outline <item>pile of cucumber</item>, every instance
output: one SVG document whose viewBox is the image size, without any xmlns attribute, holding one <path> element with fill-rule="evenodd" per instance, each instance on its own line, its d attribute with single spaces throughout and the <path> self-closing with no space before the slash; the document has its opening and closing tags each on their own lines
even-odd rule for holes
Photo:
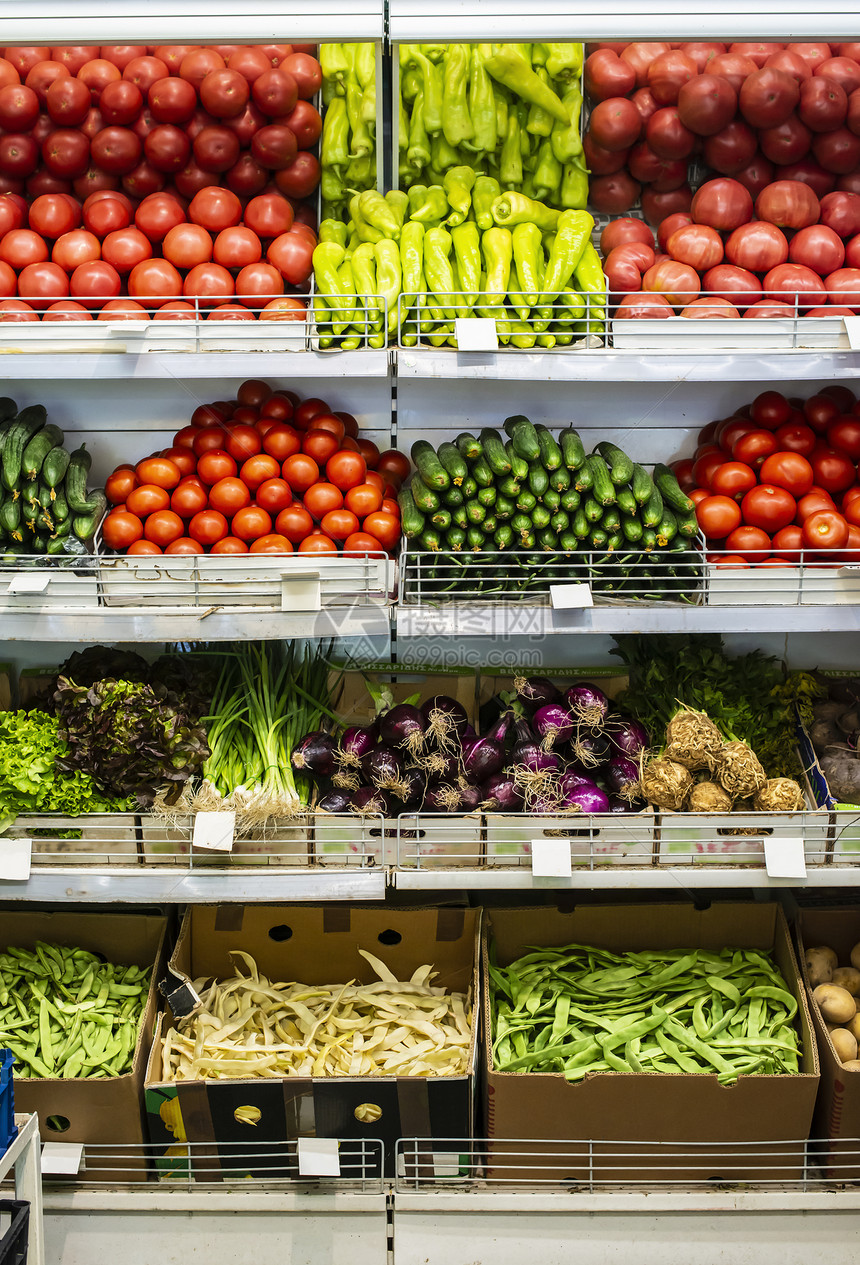
<svg viewBox="0 0 860 1265">
<path fill-rule="evenodd" d="M 556 578 L 598 580 L 601 590 L 642 592 L 649 574 L 657 589 L 681 592 L 698 576 L 698 530 L 695 507 L 665 464 L 648 471 L 608 440 L 599 442 L 589 456 L 577 431 L 570 426 L 555 437 L 545 426 L 535 425 L 521 415 L 503 423 L 507 441 L 496 429 L 483 429 L 478 437 L 465 432 L 435 449 L 425 440 L 416 441 L 410 452 L 417 471 L 398 496 L 404 533 L 419 551 L 445 554 L 445 565 L 422 567 L 422 577 L 438 580 L 438 588 L 489 592 L 532 587 Z M 517 555 L 496 570 L 485 556 L 476 567 L 473 556 L 515 550 Z"/>
<path fill-rule="evenodd" d="M 87 493 L 87 481 L 92 458 L 83 445 L 72 453 L 63 448 L 64 436 L 59 427 L 48 423 L 46 409 L 41 405 L 31 405 L 20 410 L 10 397 L 0 397 L 0 557 L 7 560 L 38 554 L 56 555 L 61 554 L 81 555 L 91 551 L 93 536 L 108 504 L 102 491 Z"/>
</svg>

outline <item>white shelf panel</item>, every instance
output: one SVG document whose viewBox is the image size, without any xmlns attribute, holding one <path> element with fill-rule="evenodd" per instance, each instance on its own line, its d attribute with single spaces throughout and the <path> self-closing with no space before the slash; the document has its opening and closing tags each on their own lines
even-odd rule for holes
<svg viewBox="0 0 860 1265">
<path fill-rule="evenodd" d="M 190 1213 L 225 1212 L 225 1202 L 223 1192 L 210 1189 L 166 1189 L 163 1185 L 120 1188 L 90 1188 L 71 1190 L 51 1186 L 45 1191 L 44 1208 L 46 1214 L 103 1212 L 132 1213 L 141 1211 L 164 1213 Z M 384 1191 L 377 1193 L 340 1191 L 327 1193 L 319 1189 L 294 1192 L 286 1189 L 256 1188 L 256 1182 L 251 1189 L 231 1189 L 230 1198 L 233 1213 L 277 1213 L 286 1215 L 301 1214 L 317 1216 L 333 1216 L 339 1214 L 385 1212 L 386 1195 Z"/>
<path fill-rule="evenodd" d="M 853 40 L 860 31 L 860 15 L 853 0 L 831 0 L 823 9 L 809 8 L 805 0 L 760 0 L 755 6 L 740 0 L 706 0 L 692 7 L 686 0 L 669 0 L 647 5 L 640 0 L 619 0 L 611 5 L 584 2 L 571 5 L 568 0 L 542 0 L 524 8 L 520 0 L 486 0 L 479 4 L 463 0 L 390 0 L 390 37 L 394 42 L 463 41 L 484 39 L 489 28 L 505 40 L 666 39 L 668 31 L 675 40 L 712 38 L 802 40 L 823 38 Z"/>
<path fill-rule="evenodd" d="M 535 879 L 528 869 L 515 867 L 474 870 L 454 869 L 445 870 L 393 871 L 393 882 L 398 890 L 427 892 L 459 890 L 492 891 L 551 891 L 567 889 L 605 891 L 692 889 L 756 889 L 860 887 L 860 866 L 825 865 L 808 870 L 806 881 L 771 879 L 762 867 L 721 867 L 709 864 L 691 864 L 678 867 L 649 867 L 629 868 L 610 866 L 601 869 L 574 869 L 570 879 Z"/>
<path fill-rule="evenodd" d="M 831 380 L 851 379 L 860 376 L 860 354 L 848 351 L 793 352 L 712 351 L 692 350 L 684 352 L 602 350 L 535 354 L 527 352 L 472 353 L 401 350 L 395 352 L 398 380 L 463 379 L 546 382 L 599 381 L 607 383 L 688 382 L 799 381 L 824 378 Z M 350 353 L 354 357 L 371 353 Z"/>
<path fill-rule="evenodd" d="M 291 0 L 256 0 L 252 6 L 242 6 L 234 0 L 182 0 L 178 3 L 159 0 L 89 0 L 85 6 L 70 0 L 46 0 L 38 5 L 31 0 L 4 0 L 0 22 L 2 45 L 126 44 L 198 43 L 202 38 L 211 43 L 306 43 L 329 40 L 381 41 L 383 33 L 383 0 L 320 0 L 312 6 Z"/>
<path fill-rule="evenodd" d="M 860 605 L 811 606 L 686 606 L 670 605 L 643 607 L 596 606 L 581 610 L 561 611 L 542 606 L 514 605 L 463 605 L 447 607 L 398 607 L 396 614 L 397 635 L 402 638 L 541 637 L 556 634 L 621 634 L 642 633 L 663 634 L 757 632 L 860 632 Z"/>
<path fill-rule="evenodd" d="M 129 871 L 88 869 L 76 867 L 34 867 L 27 882 L 0 881 L 0 901 L 112 904 L 116 903 L 146 905 L 163 903 L 200 904 L 225 902 L 251 904 L 279 901 L 381 901 L 385 898 L 386 876 L 384 869 L 315 871 L 307 869 L 276 873 L 269 869 L 254 870 L 246 867 L 214 872 L 203 869 L 178 871 L 175 867 L 143 870 L 129 867 Z"/>
<path fill-rule="evenodd" d="M 391 627 L 389 609 L 337 607 L 314 614 L 293 614 L 276 610 L 249 611 L 240 608 L 216 609 L 210 614 L 198 610 L 166 609 L 67 609 L 53 607 L 41 614 L 38 610 L 2 611 L 2 639 L 7 642 L 152 643 L 202 640 L 213 641 L 371 637 L 388 637 Z"/>
<path fill-rule="evenodd" d="M 557 1188 L 553 1190 L 491 1191 L 469 1190 L 463 1191 L 434 1189 L 432 1193 L 398 1189 L 395 1198 L 395 1213 L 460 1212 L 466 1213 L 505 1212 L 548 1214 L 556 1213 L 653 1212 L 686 1214 L 690 1213 L 769 1212 L 828 1213 L 839 1211 L 856 1215 L 860 1210 L 860 1192 L 853 1190 L 819 1190 L 806 1192 L 775 1190 L 738 1191 L 662 1190 L 635 1191 L 625 1187 L 602 1193 L 577 1193 Z"/>
<path fill-rule="evenodd" d="M 105 380 L 201 379 L 224 378 L 268 378 L 276 376 L 297 380 L 328 377 L 370 379 L 387 379 L 389 372 L 389 353 L 385 351 L 330 353 L 317 353 L 310 351 L 278 352 L 164 352 L 152 351 L 139 354 L 96 352 L 92 353 L 36 353 L 23 351 L 5 351 L 0 358 L 3 378 L 8 381 L 51 379 L 101 382 Z"/>
</svg>

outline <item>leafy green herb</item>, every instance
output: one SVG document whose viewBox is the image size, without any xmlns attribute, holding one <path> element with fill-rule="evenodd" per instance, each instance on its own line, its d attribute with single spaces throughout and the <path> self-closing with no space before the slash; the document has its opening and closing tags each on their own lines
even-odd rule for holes
<svg viewBox="0 0 860 1265">
<path fill-rule="evenodd" d="M 803 714 L 810 715 L 813 701 L 823 696 L 821 688 L 809 672 L 784 673 L 779 661 L 756 651 L 733 658 L 727 657 L 719 634 L 670 637 L 635 635 L 619 639 L 613 652 L 629 667 L 630 685 L 619 700 L 624 709 L 635 715 L 652 735 L 661 734 L 681 703 L 706 713 L 723 734 L 743 740 L 752 747 L 770 777 L 796 777 L 802 772 L 796 749 L 795 703 Z"/>
</svg>

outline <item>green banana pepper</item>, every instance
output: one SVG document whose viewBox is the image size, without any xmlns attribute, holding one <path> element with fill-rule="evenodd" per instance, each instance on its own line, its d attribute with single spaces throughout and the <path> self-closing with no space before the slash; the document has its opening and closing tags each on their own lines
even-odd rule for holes
<svg viewBox="0 0 860 1265">
<path fill-rule="evenodd" d="M 398 306 L 397 301 L 401 291 L 402 278 L 399 248 L 396 242 L 389 240 L 382 240 L 373 247 L 376 266 L 376 278 L 378 293 L 386 300 L 388 307 L 387 331 L 389 335 L 397 331 L 398 323 Z"/>
<path fill-rule="evenodd" d="M 531 135 L 548 138 L 558 120 L 541 105 L 532 104 L 529 111 L 525 130 Z M 550 91 L 553 91 L 550 83 L 550 79 L 545 69 L 539 68 L 534 72 Z"/>
<path fill-rule="evenodd" d="M 400 340 L 404 346 L 414 346 L 417 341 L 417 316 L 412 316 L 412 309 L 417 301 L 417 297 L 426 291 L 423 262 L 425 229 L 421 223 L 409 221 L 403 227 L 400 242 L 401 282 L 403 297 L 403 305 L 408 305 L 409 311 L 402 313 Z"/>
<path fill-rule="evenodd" d="M 565 125 L 555 122 L 550 138 L 555 157 L 564 165 L 582 154 L 582 143 L 579 124 L 582 102 L 582 96 L 578 87 L 574 85 L 565 94 L 563 102 L 570 112 L 571 120 L 569 124 Z"/>
<path fill-rule="evenodd" d="M 331 331 L 336 336 L 342 335 L 349 321 L 343 317 L 350 312 L 349 303 L 341 301 L 341 282 L 339 270 L 346 257 L 344 248 L 334 242 L 321 242 L 314 249 L 312 259 L 316 289 L 325 299 L 327 307 L 331 310 Z"/>
<path fill-rule="evenodd" d="M 350 189 L 365 189 L 375 184 L 376 170 L 375 156 L 372 152 L 359 157 L 351 159 L 346 171 L 346 180 Z"/>
<path fill-rule="evenodd" d="M 587 296 L 587 320 L 592 324 L 605 319 L 605 310 L 607 283 L 598 253 L 589 238 L 586 242 L 574 269 L 573 276 L 579 291 Z M 585 214 L 583 211 L 573 214 Z M 597 302 L 592 301 L 596 298 Z"/>
<path fill-rule="evenodd" d="M 442 130 L 443 112 L 443 97 L 441 76 L 438 68 L 421 50 L 418 45 L 403 45 L 401 49 L 401 59 L 407 51 L 407 66 L 415 66 L 421 74 L 424 94 L 424 124 L 429 135 L 436 135 Z"/>
<path fill-rule="evenodd" d="M 333 99 L 326 111 L 323 123 L 321 146 L 321 167 L 326 168 L 346 168 L 349 161 L 349 140 L 350 126 L 346 100 L 338 96 Z"/>
<path fill-rule="evenodd" d="M 376 78 L 376 44 L 366 42 L 354 45 L 354 70 L 357 78 L 363 89 L 375 84 Z"/>
<path fill-rule="evenodd" d="M 381 309 L 377 295 L 377 285 L 374 247 L 368 243 L 363 243 L 353 252 L 351 260 L 352 270 L 357 297 L 361 298 L 365 310 L 367 323 L 367 333 L 381 330 L 383 323 Z"/>
<path fill-rule="evenodd" d="M 411 210 L 410 219 L 425 225 L 439 223 L 445 219 L 449 213 L 449 205 L 444 189 L 441 185 L 433 185 L 424 190 L 424 200 L 419 205 L 414 206 L 410 190 L 410 206 Z M 418 186 L 419 190 L 424 186 Z"/>
<path fill-rule="evenodd" d="M 374 151 L 374 143 L 366 123 L 362 120 L 362 103 L 363 91 L 355 75 L 351 73 L 346 80 L 346 99 L 348 119 L 351 132 L 351 137 L 349 153 L 351 158 L 360 158 Z"/>
<path fill-rule="evenodd" d="M 400 100 L 408 103 L 414 101 L 419 91 L 423 91 L 423 84 L 422 77 L 414 66 L 407 69 L 401 67 L 400 80 Z"/>
<path fill-rule="evenodd" d="M 399 239 L 401 224 L 391 205 L 386 201 L 385 197 L 374 189 L 370 189 L 362 192 L 359 197 L 358 208 L 359 213 L 366 223 L 380 232 L 382 236 L 396 241 Z"/>
<path fill-rule="evenodd" d="M 431 138 L 431 163 L 430 170 L 439 173 L 440 177 L 450 168 L 461 164 L 461 156 L 458 150 L 449 145 L 443 133 L 441 132 Z"/>
<path fill-rule="evenodd" d="M 465 141 L 473 140 L 474 128 L 470 114 L 467 93 L 469 81 L 470 52 L 467 45 L 458 43 L 448 45 L 444 64 L 442 118 L 442 129 L 446 140 L 453 149 Z"/>
<path fill-rule="evenodd" d="M 484 232 L 481 243 L 486 275 L 486 287 L 483 301 L 485 306 L 491 307 L 504 304 L 508 292 L 513 254 L 512 235 L 509 229 L 494 227 Z"/>
<path fill-rule="evenodd" d="M 566 287 L 585 250 L 586 245 L 590 245 L 590 235 L 594 225 L 594 220 L 590 214 L 582 210 L 562 212 L 558 219 L 556 235 L 552 247 L 543 281 L 544 294 L 556 295 Z"/>
<path fill-rule="evenodd" d="M 562 186 L 563 166 L 554 156 L 550 141 L 547 137 L 542 143 L 539 149 L 533 177 L 537 201 L 545 201 L 550 198 L 555 198 Z"/>
<path fill-rule="evenodd" d="M 529 309 L 537 304 L 541 291 L 540 275 L 543 269 L 543 254 L 541 230 L 532 222 L 521 222 L 514 227 L 512 233 L 513 253 L 522 292 L 522 303 Z"/>
<path fill-rule="evenodd" d="M 409 204 L 408 194 L 400 190 L 389 190 L 384 196 L 386 202 L 390 207 L 402 230 Z"/>
<path fill-rule="evenodd" d="M 478 227 L 482 230 L 486 230 L 492 227 L 494 223 L 491 208 L 495 199 L 501 195 L 501 189 L 498 181 L 492 177 L 478 174 L 472 192 L 472 208 Z"/>
<path fill-rule="evenodd" d="M 516 250 L 512 265 L 509 285 L 508 302 L 521 321 L 527 321 L 530 312 L 530 308 L 523 298 L 524 290 L 524 285 L 518 271 L 516 263 Z"/>
<path fill-rule="evenodd" d="M 550 43 L 546 46 L 548 54 L 546 62 L 546 69 L 552 79 L 558 79 L 563 82 L 580 78 L 583 66 L 583 43 Z"/>
<path fill-rule="evenodd" d="M 507 129 L 509 113 L 509 103 L 504 91 L 501 87 L 494 87 L 494 98 L 496 113 L 496 127 L 497 137 L 503 141 L 507 134 Z"/>
<path fill-rule="evenodd" d="M 553 117 L 566 124 L 570 121 L 568 112 L 555 92 L 534 71 L 526 58 L 513 45 L 502 45 L 494 55 L 485 62 L 487 72 L 498 82 L 509 89 L 516 96 L 527 103 L 539 105 Z"/>
<path fill-rule="evenodd" d="M 348 230 L 344 222 L 331 218 L 325 218 L 320 223 L 318 233 L 318 240 L 322 243 L 334 243 L 344 248 L 346 247 Z"/>
<path fill-rule="evenodd" d="M 493 53 L 490 45 L 478 44 L 471 46 L 470 78 L 469 85 L 469 110 L 474 133 L 471 141 L 464 141 L 465 147 L 477 153 L 493 153 L 496 149 L 498 137 L 496 121 L 496 106 L 492 81 L 485 70 L 485 59 Z"/>
<path fill-rule="evenodd" d="M 353 46 L 348 44 L 333 43 L 319 45 L 319 61 L 323 79 L 330 81 L 335 85 L 344 85 L 346 80 L 354 65 L 354 51 Z"/>
<path fill-rule="evenodd" d="M 564 165 L 559 199 L 564 209 L 580 210 L 586 208 L 588 197 L 588 176 L 581 156 Z"/>
<path fill-rule="evenodd" d="M 453 226 L 451 233 L 459 280 L 459 288 L 465 294 L 462 301 L 468 312 L 473 309 L 478 297 L 482 271 L 481 260 L 481 245 L 478 227 L 472 220 Z"/>
<path fill-rule="evenodd" d="M 491 211 L 495 224 L 504 227 L 511 227 L 523 223 L 533 223 L 543 232 L 551 232 L 556 230 L 561 213 L 515 191 L 507 191 L 493 201 Z"/>
<path fill-rule="evenodd" d="M 374 244 L 382 239 L 383 235 L 381 231 L 366 221 L 361 209 L 361 198 L 364 193 L 355 193 L 349 201 L 349 212 L 354 225 L 354 230 L 360 242 L 367 242 Z M 377 195 L 381 201 L 381 195 Z"/>
<path fill-rule="evenodd" d="M 452 246 L 451 234 L 443 227 L 434 227 L 425 232 L 424 245 L 424 267 L 428 290 L 439 300 L 451 295 L 455 289 L 455 282 L 450 257 Z M 455 310 L 450 306 L 440 306 L 441 316 L 444 321 L 449 322 L 455 320 Z"/>
<path fill-rule="evenodd" d="M 464 165 L 451 168 L 446 172 L 443 182 L 443 187 L 452 210 L 445 222 L 451 228 L 463 223 L 468 216 L 472 203 L 472 191 L 476 178 L 474 168 Z"/>
<path fill-rule="evenodd" d="M 520 138 L 520 126 L 515 110 L 508 113 L 507 130 L 501 151 L 499 163 L 501 185 L 508 187 L 515 187 L 521 185 L 523 178 L 523 171 Z"/>
<path fill-rule="evenodd" d="M 431 161 L 430 142 L 424 124 L 424 96 L 422 88 L 414 100 L 406 138 L 406 155 L 408 164 L 417 171 L 422 171 Z"/>
</svg>

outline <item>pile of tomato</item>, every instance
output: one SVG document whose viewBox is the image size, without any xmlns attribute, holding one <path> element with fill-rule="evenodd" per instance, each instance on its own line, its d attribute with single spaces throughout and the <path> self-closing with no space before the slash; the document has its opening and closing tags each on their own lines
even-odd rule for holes
<svg viewBox="0 0 860 1265">
<path fill-rule="evenodd" d="M 111 507 L 100 528 L 104 544 L 113 551 L 130 555 L 221 554 L 393 554 L 400 541 L 400 513 L 396 495 L 411 466 L 407 457 L 394 449 L 381 452 L 372 441 L 360 437 L 357 420 L 347 412 L 331 410 L 326 402 L 316 397 L 301 401 L 297 394 L 254 379 L 241 384 L 235 400 L 199 405 L 188 424 L 174 435 L 172 446 L 136 463 L 118 466 L 106 481 L 105 491 Z"/>
<path fill-rule="evenodd" d="M 106 319 L 182 318 L 216 309 L 218 319 L 255 319 L 252 309 L 265 310 L 267 319 L 303 319 L 304 305 L 294 291 L 307 289 L 317 222 L 311 196 L 319 184 L 320 166 L 313 150 L 321 132 L 321 119 L 311 100 L 321 86 L 321 69 L 310 45 L 168 45 L 38 48 L 6 47 L 0 60 L 0 320 L 91 320 L 93 309 Z"/>
<path fill-rule="evenodd" d="M 695 503 L 699 526 L 710 546 L 720 550 L 708 556 L 723 565 L 791 566 L 811 555 L 818 561 L 832 556 L 842 561 L 860 561 L 860 491 L 857 464 L 860 459 L 860 403 L 849 388 L 834 383 L 808 399 L 790 398 L 774 390 L 765 391 L 729 418 L 707 424 L 699 433 L 699 445 L 693 458 L 676 461 L 672 466 L 681 485 Z"/>
</svg>

